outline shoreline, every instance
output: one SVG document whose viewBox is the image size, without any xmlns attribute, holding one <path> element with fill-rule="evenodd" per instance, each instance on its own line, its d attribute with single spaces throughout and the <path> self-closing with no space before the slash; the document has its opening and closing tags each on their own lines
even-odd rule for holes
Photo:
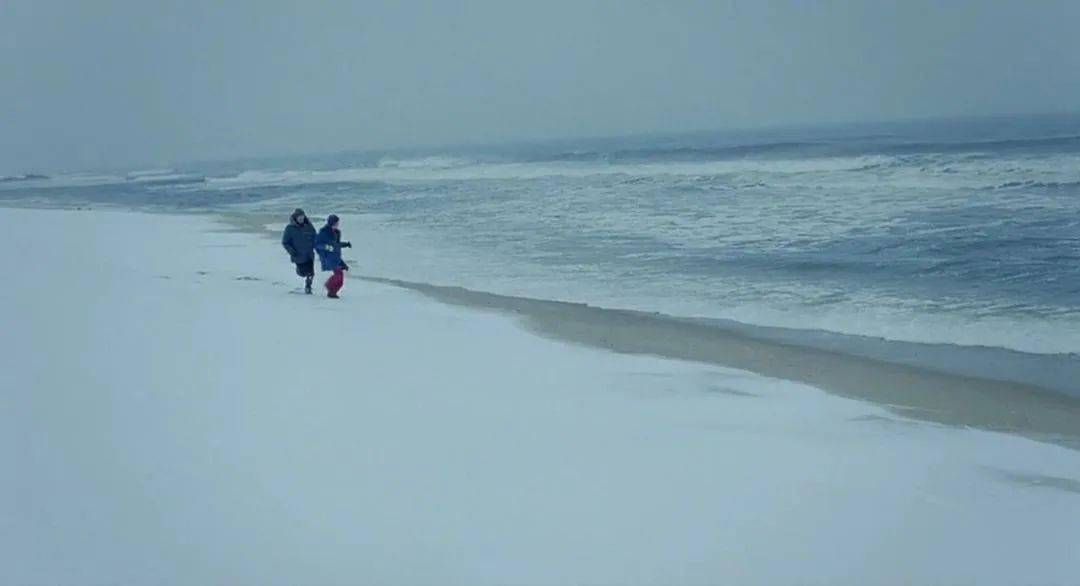
<svg viewBox="0 0 1080 586">
<path fill-rule="evenodd" d="M 1060 389 L 1030 383 L 944 371 L 923 366 L 761 336 L 738 329 L 671 316 L 630 310 L 605 308 L 580 303 L 510 296 L 456 287 L 359 274 L 354 270 L 349 279 L 395 287 L 417 293 L 445 304 L 510 315 L 527 331 L 550 339 L 616 353 L 654 356 L 738 369 L 768 377 L 808 384 L 831 394 L 880 406 L 906 418 L 955 427 L 1007 433 L 1080 451 L 1080 398 Z M 141 213 L 208 217 L 225 231 L 249 234 L 272 240 L 278 235 L 266 228 L 281 221 L 276 214 L 214 211 L 126 210 Z M 124 212 L 124 206 L 101 206 L 105 209 Z"/>
<path fill-rule="evenodd" d="M 550 339 L 618 353 L 646 355 L 739 369 L 768 377 L 808 384 L 829 393 L 874 404 L 911 419 L 955 427 L 1007 433 L 1080 451 L 1080 397 L 1060 389 L 1019 381 L 976 376 L 775 339 L 679 317 L 622 309 L 613 309 L 572 302 L 510 296 L 455 287 L 353 273 L 348 278 L 410 290 L 446 304 L 514 316 L 529 331 Z M 274 237 L 265 227 L 280 218 L 261 214 L 224 214 L 221 218 L 239 231 Z"/>
<path fill-rule="evenodd" d="M 357 275 L 355 279 L 409 289 L 444 303 L 514 315 L 532 332 L 549 338 L 620 353 L 657 356 L 745 370 L 763 376 L 808 384 L 830 393 L 883 406 L 901 416 L 934 423 L 1015 434 L 1080 450 L 1080 399 L 1033 385 L 951 374 L 816 348 L 764 340 L 742 333 L 665 316 L 565 302 L 513 297 L 452 287 Z"/>
<path fill-rule="evenodd" d="M 12 331 L 0 376 L 11 409 L 0 410 L 0 426 L 9 436 L 0 446 L 14 465 L 12 496 L 0 508 L 11 529 L 0 537 L 0 547 L 23 562 L 0 569 L 2 583 L 216 583 L 334 583 L 359 580 L 388 584 L 715 583 L 717 575 L 759 584 L 796 583 L 811 574 L 828 583 L 1069 583 L 1080 492 L 1080 451 L 1048 442 L 895 416 L 871 400 L 851 400 L 815 387 L 710 364 L 695 356 L 674 360 L 641 355 L 627 342 L 689 340 L 684 330 L 663 336 L 663 320 L 539 301 L 485 298 L 481 308 L 469 293 L 442 291 L 443 301 L 407 288 L 352 279 L 340 301 L 305 295 L 277 246 L 208 216 L 102 211 L 1 211 L 0 223 L 15 240 L 33 243 L 37 261 L 0 293 L 0 316 Z M 816 354 L 801 360 L 738 337 L 725 357 L 743 352 L 825 370 L 861 368 Z M 717 346 L 715 341 L 683 345 L 685 353 Z M 535 335 L 540 325 L 561 335 Z"/>
</svg>

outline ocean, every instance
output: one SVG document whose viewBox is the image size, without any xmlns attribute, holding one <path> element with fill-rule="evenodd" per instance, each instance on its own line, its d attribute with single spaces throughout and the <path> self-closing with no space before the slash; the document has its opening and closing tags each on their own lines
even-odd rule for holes
<svg viewBox="0 0 1080 586">
<path fill-rule="evenodd" d="M 345 235 L 363 233 L 386 245 L 355 251 L 356 273 L 509 295 L 655 313 L 848 352 L 959 365 L 959 372 L 1007 377 L 1020 370 L 1040 385 L 1079 393 L 1080 353 L 1080 115 L 843 125 L 317 155 L 183 164 L 167 169 L 128 169 L 6 177 L 0 184 L 0 201 L 70 205 L 115 205 L 175 211 L 219 211 L 280 215 L 283 224 L 293 207 L 305 207 L 311 214 L 346 213 Z"/>
</svg>

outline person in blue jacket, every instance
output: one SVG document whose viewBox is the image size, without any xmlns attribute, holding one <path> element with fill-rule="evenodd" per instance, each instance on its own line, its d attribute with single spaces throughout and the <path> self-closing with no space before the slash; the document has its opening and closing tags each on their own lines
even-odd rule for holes
<svg viewBox="0 0 1080 586">
<path fill-rule="evenodd" d="M 325 283 L 329 298 L 339 299 L 338 293 L 344 285 L 344 274 L 349 268 L 341 256 L 343 248 L 351 248 L 351 242 L 341 242 L 341 235 L 339 227 L 340 221 L 337 215 L 332 214 L 327 217 L 326 225 L 319 230 L 315 243 L 315 249 L 319 256 L 322 271 L 332 271 L 332 274 Z"/>
</svg>

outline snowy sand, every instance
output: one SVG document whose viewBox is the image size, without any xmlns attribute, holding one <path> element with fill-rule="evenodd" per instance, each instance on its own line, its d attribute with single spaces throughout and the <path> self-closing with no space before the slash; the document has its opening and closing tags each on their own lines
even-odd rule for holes
<svg viewBox="0 0 1080 586">
<path fill-rule="evenodd" d="M 908 584 L 1077 584 L 1080 574 L 1080 452 L 1012 436 L 906 420 L 875 406 L 826 394 L 808 386 L 705 365 L 614 353 L 560 343 L 530 334 L 510 317 L 446 306 L 405 290 L 349 280 L 341 301 L 291 294 L 299 284 L 279 247 L 263 238 L 224 230 L 210 218 L 112 212 L 0 210 L 0 230 L 27 250 L 25 258 L 6 257 L 0 297 L 0 451 L 6 476 L 0 501 L 0 584 Z M 380 251 L 354 250 L 355 266 Z"/>
</svg>

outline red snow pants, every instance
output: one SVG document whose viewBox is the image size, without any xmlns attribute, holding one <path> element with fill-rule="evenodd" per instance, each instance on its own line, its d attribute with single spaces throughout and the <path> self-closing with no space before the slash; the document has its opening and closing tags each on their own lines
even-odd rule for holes
<svg viewBox="0 0 1080 586">
<path fill-rule="evenodd" d="M 343 286 L 344 284 L 344 269 L 340 267 L 333 271 L 333 273 L 324 284 L 330 296 L 336 296 Z"/>
</svg>

